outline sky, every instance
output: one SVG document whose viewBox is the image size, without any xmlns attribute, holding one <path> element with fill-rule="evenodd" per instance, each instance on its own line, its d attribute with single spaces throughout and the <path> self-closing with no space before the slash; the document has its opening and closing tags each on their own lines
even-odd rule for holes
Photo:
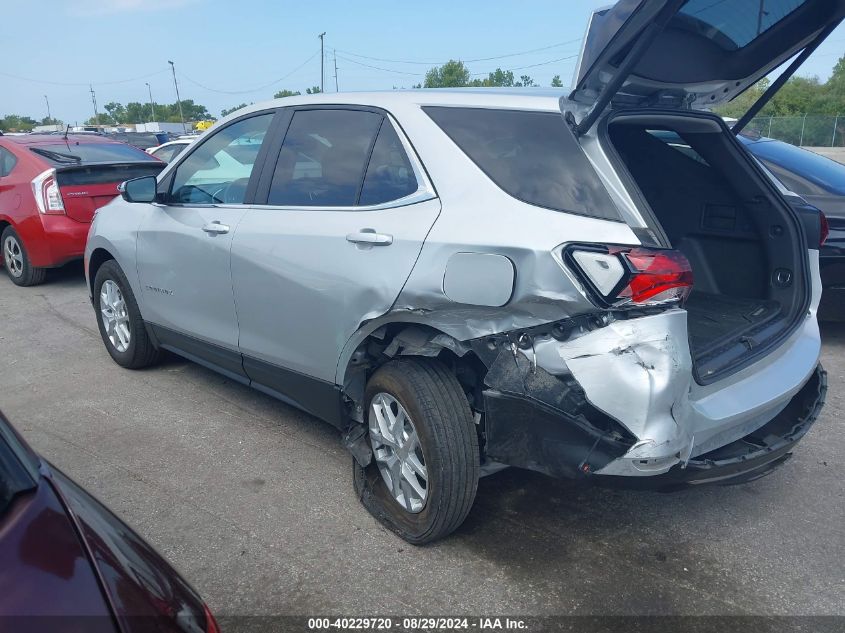
<svg viewBox="0 0 845 633">
<path fill-rule="evenodd" d="M 451 59 L 463 59 L 472 73 L 483 76 L 499 67 L 512 70 L 516 76 L 527 74 L 546 87 L 558 73 L 566 86 L 570 85 L 581 38 L 592 10 L 609 4 L 608 0 L 533 0 L 526 2 L 479 0 L 409 2 L 381 0 L 292 2 L 283 0 L 6 0 L 0 32 L 6 52 L 15 51 L 0 67 L 0 115 L 16 113 L 39 119 L 47 115 L 45 94 L 49 100 L 51 115 L 68 123 L 80 123 L 94 114 L 88 83 L 93 85 L 100 112 L 107 102 L 149 101 L 147 82 L 157 103 L 174 103 L 176 98 L 169 60 L 174 60 L 181 97 L 204 105 L 217 117 L 223 108 L 270 99 L 278 89 L 300 90 L 320 83 L 320 33 L 325 32 L 325 91 L 335 90 L 334 62 L 337 58 L 337 84 L 341 91 L 388 89 L 418 84 L 428 68 Z M 842 24 L 802 67 L 798 74 L 826 79 L 845 47 L 845 28 Z"/>
</svg>

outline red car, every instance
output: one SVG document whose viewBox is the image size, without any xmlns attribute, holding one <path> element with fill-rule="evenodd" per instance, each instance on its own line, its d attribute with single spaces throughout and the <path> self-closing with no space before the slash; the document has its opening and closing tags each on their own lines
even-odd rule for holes
<svg viewBox="0 0 845 633">
<path fill-rule="evenodd" d="M 70 633 L 219 633 L 218 625 L 200 596 L 151 546 L 87 492 L 35 453 L 0 413 L 0 631 Z"/>
<path fill-rule="evenodd" d="M 122 182 L 132 178 L 159 173 L 166 164 L 135 147 L 95 135 L 34 135 L 0 136 L 0 243 L 3 253 L 3 263 L 12 281 L 19 286 L 30 286 L 44 282 L 47 268 L 56 267 L 82 257 L 90 223 L 96 210 L 118 195 L 117 187 Z"/>
</svg>

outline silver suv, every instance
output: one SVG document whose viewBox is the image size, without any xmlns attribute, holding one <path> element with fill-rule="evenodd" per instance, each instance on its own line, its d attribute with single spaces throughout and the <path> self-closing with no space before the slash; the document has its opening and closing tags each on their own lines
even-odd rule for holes
<svg viewBox="0 0 845 633">
<path fill-rule="evenodd" d="M 311 413 L 338 428 L 353 457 L 355 491 L 369 511 L 408 542 L 427 543 L 458 528 L 473 503 L 479 477 L 508 465 L 596 483 L 658 488 L 749 481 L 780 465 L 817 418 L 826 392 L 816 313 L 820 292 L 817 254 L 825 225 L 818 211 L 776 184 L 742 147 L 720 118 L 701 109 L 733 98 L 797 53 L 786 78 L 843 18 L 843 0 L 774 1 L 766 12 L 745 11 L 741 2 L 626 0 L 593 16 L 570 96 L 551 91 L 419 90 L 287 98 L 243 109 L 214 126 L 158 176 L 126 181 L 122 197 L 99 211 L 91 228 L 85 256 L 87 277 L 104 344 L 115 362 L 130 369 L 152 365 L 166 349 Z"/>
</svg>

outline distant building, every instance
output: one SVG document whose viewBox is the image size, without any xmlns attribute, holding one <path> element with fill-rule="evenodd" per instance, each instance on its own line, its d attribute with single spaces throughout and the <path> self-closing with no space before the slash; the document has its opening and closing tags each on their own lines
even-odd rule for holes
<svg viewBox="0 0 845 633">
<path fill-rule="evenodd" d="M 166 132 L 174 134 L 183 134 L 186 128 L 190 131 L 192 127 L 191 123 L 186 122 L 184 129 L 182 123 L 163 122 L 152 122 L 148 123 L 139 123 L 135 125 L 135 132 Z"/>
<path fill-rule="evenodd" d="M 62 132 L 67 128 L 62 124 L 56 124 L 54 125 L 40 125 L 34 126 L 32 131 L 35 133 Z"/>
</svg>

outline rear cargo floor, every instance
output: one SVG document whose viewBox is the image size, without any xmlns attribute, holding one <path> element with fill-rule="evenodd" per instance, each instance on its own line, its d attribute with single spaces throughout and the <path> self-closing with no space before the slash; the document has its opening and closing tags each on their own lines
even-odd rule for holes
<svg viewBox="0 0 845 633">
<path fill-rule="evenodd" d="M 778 302 L 769 300 L 737 298 L 724 295 L 701 292 L 693 292 L 684 306 L 688 312 L 688 327 L 691 351 L 693 357 L 705 351 L 722 340 L 739 336 L 744 332 L 777 317 L 782 309 Z"/>
</svg>

